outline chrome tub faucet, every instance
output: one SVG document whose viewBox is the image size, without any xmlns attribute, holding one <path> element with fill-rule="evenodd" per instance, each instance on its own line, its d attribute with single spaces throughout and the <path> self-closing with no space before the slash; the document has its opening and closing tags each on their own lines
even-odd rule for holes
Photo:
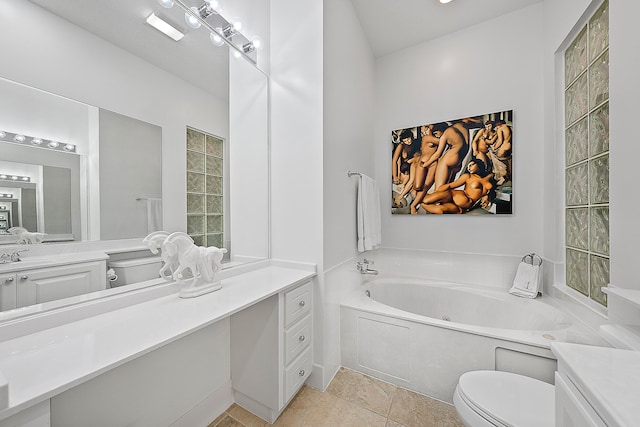
<svg viewBox="0 0 640 427">
<path fill-rule="evenodd" d="M 358 271 L 362 274 L 366 274 L 377 275 L 379 271 L 372 269 L 371 270 L 368 266 L 374 264 L 374 261 L 370 261 L 365 258 L 361 261 L 357 261 L 356 263 L 356 267 Z"/>
</svg>

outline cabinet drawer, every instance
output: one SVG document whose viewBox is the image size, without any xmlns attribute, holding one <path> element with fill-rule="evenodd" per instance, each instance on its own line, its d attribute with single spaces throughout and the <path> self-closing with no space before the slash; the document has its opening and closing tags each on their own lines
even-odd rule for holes
<svg viewBox="0 0 640 427">
<path fill-rule="evenodd" d="M 307 348 L 298 359 L 295 360 L 285 371 L 285 397 L 284 401 L 287 402 L 300 387 L 308 377 L 310 375 L 312 368 L 312 355 L 311 348 Z"/>
<path fill-rule="evenodd" d="M 312 300 L 312 293 L 311 283 L 306 284 L 285 293 L 285 327 L 288 327 L 295 322 L 303 317 L 310 312 Z"/>
<path fill-rule="evenodd" d="M 312 332 L 311 317 L 309 314 L 298 323 L 294 325 L 285 332 L 285 366 L 295 359 L 303 350 L 309 346 L 312 341 Z"/>
</svg>

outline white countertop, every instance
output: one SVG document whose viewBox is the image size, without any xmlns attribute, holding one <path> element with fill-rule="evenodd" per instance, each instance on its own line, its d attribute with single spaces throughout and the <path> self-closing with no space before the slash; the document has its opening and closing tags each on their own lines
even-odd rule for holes
<svg viewBox="0 0 640 427">
<path fill-rule="evenodd" d="M 597 413 L 608 426 L 633 427 L 637 426 L 640 419 L 640 352 L 634 351 L 566 343 L 553 343 L 551 349 L 558 359 L 558 369 L 560 373 L 565 373 L 581 392 Z"/>
<path fill-rule="evenodd" d="M 22 253 L 22 261 L 0 264 L 0 274 L 8 273 L 33 269 L 87 262 L 105 260 L 110 257 L 103 251 L 90 251 L 92 252 L 62 253 L 53 255 L 49 254 L 44 256 L 26 256 Z"/>
<path fill-rule="evenodd" d="M 182 299 L 174 294 L 38 332 L 0 343 L 0 373 L 4 374 L 9 384 L 9 407 L 0 412 L 0 419 L 3 419 L 162 346 L 280 292 L 289 287 L 303 283 L 315 275 L 313 271 L 276 266 L 270 266 L 222 280 L 223 289 L 196 298 Z"/>
</svg>

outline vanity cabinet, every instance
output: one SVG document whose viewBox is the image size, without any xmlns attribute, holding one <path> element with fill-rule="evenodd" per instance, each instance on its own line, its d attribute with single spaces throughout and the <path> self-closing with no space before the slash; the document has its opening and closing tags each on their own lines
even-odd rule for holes
<svg viewBox="0 0 640 427">
<path fill-rule="evenodd" d="M 272 423 L 276 420 L 286 405 L 302 386 L 311 373 L 313 366 L 312 329 L 312 290 L 311 281 L 299 286 L 288 289 L 239 312 L 231 316 L 231 375 L 235 402 L 256 415 Z"/>
<path fill-rule="evenodd" d="M 0 274 L 0 310 L 6 310 L 51 301 L 106 289 L 106 265 L 104 261 L 95 261 L 74 264 L 70 264 L 40 268 L 27 269 Z"/>
<path fill-rule="evenodd" d="M 6 273 L 4 274 L 0 274 L 0 311 L 9 310 L 17 307 L 16 275 L 13 273 Z"/>
<path fill-rule="evenodd" d="M 573 384 L 570 379 L 563 375 L 556 372 L 555 377 L 556 424 L 556 427 L 606 427 L 606 425 L 579 391 Z"/>
</svg>

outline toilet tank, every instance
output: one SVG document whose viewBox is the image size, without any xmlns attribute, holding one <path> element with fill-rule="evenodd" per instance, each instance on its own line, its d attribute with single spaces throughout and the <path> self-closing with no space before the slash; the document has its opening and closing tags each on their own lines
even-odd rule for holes
<svg viewBox="0 0 640 427">
<path fill-rule="evenodd" d="M 110 281 L 110 288 L 151 280 L 160 277 L 159 272 L 162 266 L 162 260 L 160 256 L 127 259 L 123 260 L 107 261 L 107 267 L 113 270 L 118 279 Z"/>
</svg>

